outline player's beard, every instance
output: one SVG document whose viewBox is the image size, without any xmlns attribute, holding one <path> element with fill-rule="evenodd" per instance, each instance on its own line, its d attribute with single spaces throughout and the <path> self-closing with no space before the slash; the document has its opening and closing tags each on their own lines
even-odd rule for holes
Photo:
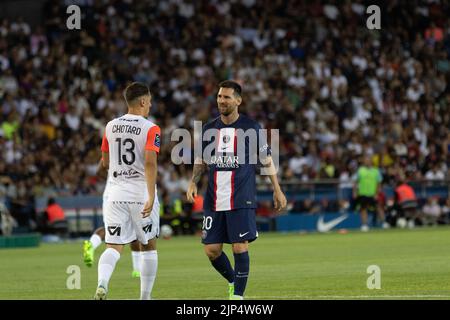
<svg viewBox="0 0 450 320">
<path fill-rule="evenodd" d="M 226 106 L 222 108 L 220 107 L 219 106 L 219 111 L 221 115 L 227 116 L 231 114 L 233 112 L 233 108 L 230 106 Z"/>
</svg>

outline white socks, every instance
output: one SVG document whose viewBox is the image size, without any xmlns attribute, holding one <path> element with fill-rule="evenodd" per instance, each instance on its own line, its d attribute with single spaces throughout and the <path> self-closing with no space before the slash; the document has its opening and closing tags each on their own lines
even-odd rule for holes
<svg viewBox="0 0 450 320">
<path fill-rule="evenodd" d="M 151 299 L 151 294 L 156 277 L 158 262 L 158 257 L 156 249 L 151 251 L 137 252 L 132 251 L 133 269 L 136 271 L 140 271 L 141 293 L 140 300 L 147 300 Z M 109 282 L 117 262 L 120 258 L 120 253 L 112 248 L 107 248 L 100 257 L 98 264 L 98 285 L 104 287 L 107 291 Z"/>
<path fill-rule="evenodd" d="M 120 258 L 120 253 L 116 250 L 112 248 L 107 248 L 100 257 L 98 264 L 98 285 L 104 287 L 107 291 L 109 281 L 114 270 L 115 266 L 117 262 Z"/>
<path fill-rule="evenodd" d="M 140 272 L 141 272 L 140 278 L 141 284 L 141 300 L 147 300 L 151 299 L 151 294 L 157 272 L 158 258 L 156 249 L 151 251 L 145 251 L 141 252 L 142 263 Z"/>
<path fill-rule="evenodd" d="M 133 272 L 134 271 L 141 271 L 141 252 L 139 251 L 131 251 L 132 257 Z"/>
<path fill-rule="evenodd" d="M 95 234 L 93 234 L 90 239 L 89 241 L 90 241 L 92 245 L 94 250 L 102 243 L 102 240 L 99 235 Z"/>
</svg>

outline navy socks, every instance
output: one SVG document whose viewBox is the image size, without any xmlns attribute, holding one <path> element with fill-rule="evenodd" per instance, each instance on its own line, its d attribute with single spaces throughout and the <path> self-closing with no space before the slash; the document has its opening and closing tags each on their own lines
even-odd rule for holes
<svg viewBox="0 0 450 320">
<path fill-rule="evenodd" d="M 235 289 L 234 294 L 236 295 L 243 296 L 246 286 L 249 273 L 249 257 L 248 252 L 242 252 L 244 253 L 234 254 L 235 264 L 235 274 L 234 285 Z"/>
<path fill-rule="evenodd" d="M 230 283 L 234 282 L 234 272 L 232 268 L 229 260 L 227 256 L 223 251 L 222 253 L 219 257 L 212 261 L 211 262 L 214 268 Z"/>
</svg>

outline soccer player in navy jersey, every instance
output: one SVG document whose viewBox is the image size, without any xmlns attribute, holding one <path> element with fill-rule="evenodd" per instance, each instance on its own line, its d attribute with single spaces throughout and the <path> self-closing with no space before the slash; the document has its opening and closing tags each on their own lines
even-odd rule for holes
<svg viewBox="0 0 450 320">
<path fill-rule="evenodd" d="M 265 140 L 259 134 L 261 127 L 257 122 L 238 112 L 238 108 L 242 101 L 241 86 L 236 82 L 227 80 L 219 84 L 219 90 L 217 96 L 217 102 L 220 116 L 205 125 L 202 134 L 202 159 L 197 158 L 194 164 L 193 175 L 187 193 L 187 199 L 192 202 L 197 195 L 197 184 L 200 180 L 203 173 L 208 169 L 208 185 L 204 202 L 204 215 L 202 233 L 202 241 L 206 254 L 214 267 L 229 283 L 229 299 L 243 299 L 249 273 L 249 243 L 255 240 L 258 236 L 255 217 L 256 212 L 256 174 L 258 168 L 263 167 L 273 186 L 274 193 L 273 197 L 275 209 L 279 212 L 285 208 L 287 201 L 279 185 L 274 164 L 271 155 L 271 151 Z M 223 243 L 231 243 L 235 264 L 233 269 L 227 256 L 223 251 Z M 207 151 L 208 144 L 208 138 L 204 139 L 208 131 L 216 133 L 212 142 L 213 147 L 209 156 Z M 256 135 L 257 140 L 245 136 L 253 131 Z M 258 161 L 251 161 L 256 157 Z"/>
</svg>

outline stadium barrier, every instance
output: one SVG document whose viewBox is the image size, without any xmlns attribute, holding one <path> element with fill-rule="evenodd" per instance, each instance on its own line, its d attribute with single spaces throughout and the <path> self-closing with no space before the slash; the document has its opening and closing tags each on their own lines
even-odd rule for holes
<svg viewBox="0 0 450 320">
<path fill-rule="evenodd" d="M 320 232 L 327 232 L 336 229 L 358 229 L 361 225 L 360 216 L 353 212 L 340 213 L 337 212 L 333 213 L 329 213 L 309 215 L 305 214 L 291 214 L 280 216 L 275 218 L 276 222 L 276 231 L 287 232 L 292 231 L 307 232 L 311 232 L 315 231 Z"/>
<path fill-rule="evenodd" d="M 0 236 L 0 249 L 3 248 L 7 248 L 28 247 L 38 247 L 40 243 L 41 239 L 41 235 L 38 233 L 31 233 L 29 234 L 18 235 L 4 236 Z"/>
<path fill-rule="evenodd" d="M 345 200 L 350 201 L 352 197 L 352 190 L 351 183 L 347 182 L 344 183 L 334 179 L 330 180 L 314 180 L 314 182 L 289 182 L 281 184 L 282 188 L 286 195 L 288 201 L 302 201 L 306 199 L 310 199 L 314 201 L 319 201 L 325 199 L 331 201 Z M 408 182 L 414 189 L 416 194 L 419 199 L 424 199 L 435 196 L 442 198 L 447 198 L 450 194 L 450 180 L 428 181 L 430 180 L 418 180 L 416 181 Z M 258 201 L 271 201 L 273 197 L 272 185 L 268 183 L 260 183 L 258 187 Z M 394 198 L 394 187 L 388 186 L 383 186 L 383 191 L 387 198 Z"/>
<path fill-rule="evenodd" d="M 348 229 L 359 228 L 360 224 L 359 215 L 349 210 L 345 212 L 336 212 L 311 215 L 291 213 L 279 216 L 269 217 L 257 217 L 258 230 L 263 231 L 326 231 L 327 227 L 339 221 L 332 229 L 339 228 Z M 69 223 L 69 232 L 73 235 L 87 235 L 97 228 L 103 225 L 102 210 L 102 196 L 66 196 L 56 198 L 57 203 L 61 205 L 65 211 L 66 217 Z M 328 180 L 303 183 L 281 183 L 288 201 L 302 201 L 306 199 L 317 201 L 325 199 L 331 201 L 345 200 L 351 202 L 352 198 L 352 188 L 335 180 Z M 420 201 L 424 201 L 429 197 L 437 196 L 442 199 L 450 196 L 450 181 L 416 181 L 411 183 Z M 270 185 L 260 184 L 258 188 L 257 201 L 272 201 L 273 195 Z M 45 210 L 48 198 L 36 198 L 36 210 L 41 211 Z M 383 188 L 387 198 L 393 198 L 394 189 L 388 186 Z M 330 221 L 334 223 L 326 224 Z"/>
</svg>

